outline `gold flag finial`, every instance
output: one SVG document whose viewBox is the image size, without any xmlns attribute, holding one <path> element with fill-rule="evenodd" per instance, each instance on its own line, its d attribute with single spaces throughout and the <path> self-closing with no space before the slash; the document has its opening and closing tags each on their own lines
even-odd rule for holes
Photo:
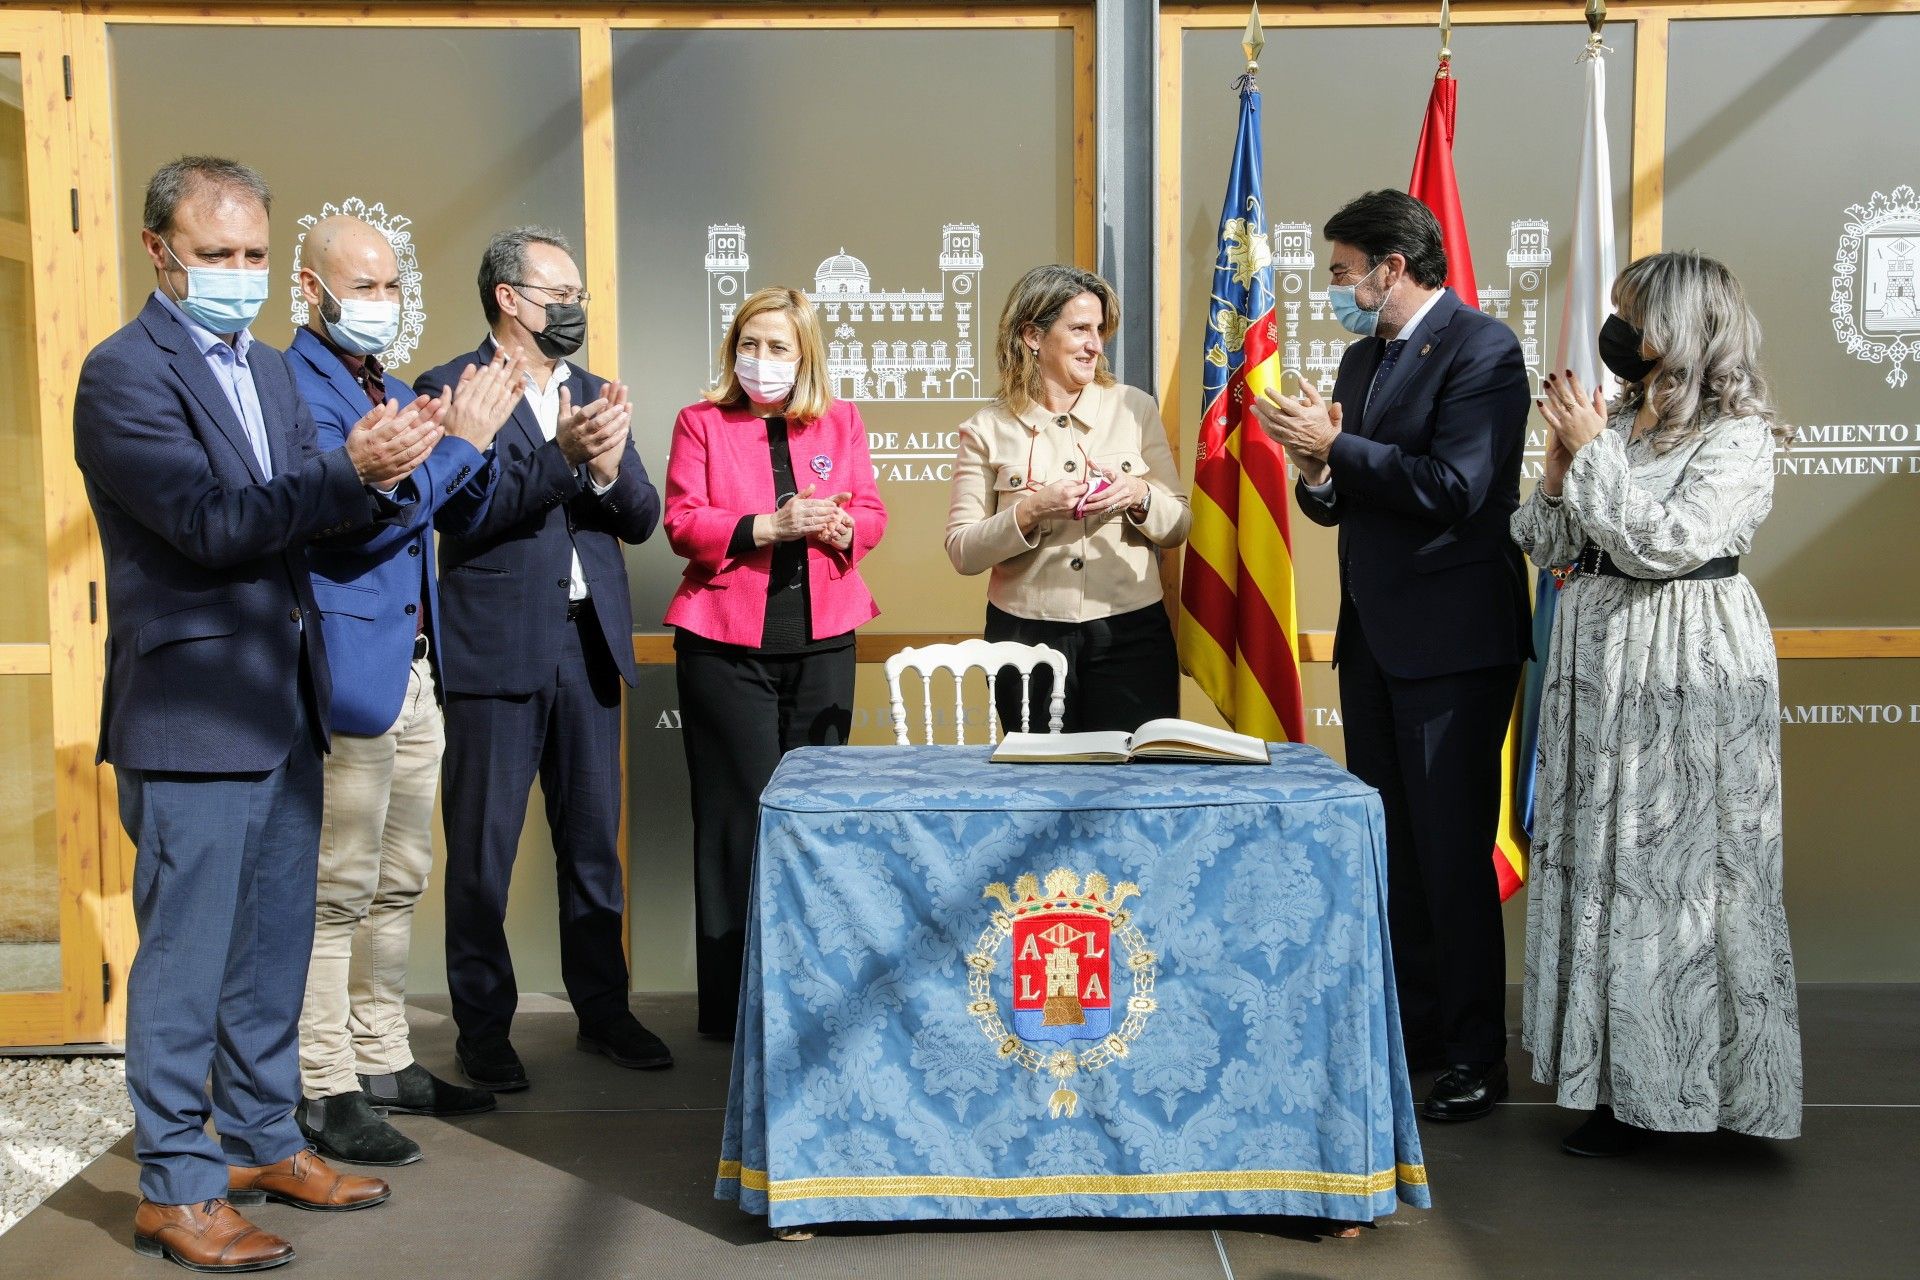
<svg viewBox="0 0 1920 1280">
<path fill-rule="evenodd" d="M 1451 58 L 1450 44 L 1451 26 L 1451 5 L 1450 0 L 1441 0 L 1439 24 L 1441 44 L 1439 57 L 1443 63 Z"/>
<path fill-rule="evenodd" d="M 1585 12 L 1586 20 L 1594 39 L 1598 39 L 1601 35 L 1606 19 L 1606 5 L 1603 0 L 1589 0 Z"/>
<path fill-rule="evenodd" d="M 1264 37 L 1257 0 L 1251 6 L 1249 20 L 1241 43 L 1247 59 L 1247 70 L 1250 74 L 1258 70 L 1258 58 L 1264 47 Z"/>
</svg>

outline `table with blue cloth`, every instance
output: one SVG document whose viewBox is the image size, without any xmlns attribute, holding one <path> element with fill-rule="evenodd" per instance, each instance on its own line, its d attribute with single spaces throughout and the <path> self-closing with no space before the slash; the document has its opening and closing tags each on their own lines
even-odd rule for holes
<svg viewBox="0 0 1920 1280">
<path fill-rule="evenodd" d="M 1269 764 L 993 765 L 986 747 L 805 747 L 786 755 L 763 794 L 745 976 L 716 1194 L 780 1227 L 842 1221 L 1277 1214 L 1359 1221 L 1431 1204 L 1400 1034 L 1386 926 L 1385 830 L 1378 795 L 1313 747 L 1274 745 Z"/>
</svg>

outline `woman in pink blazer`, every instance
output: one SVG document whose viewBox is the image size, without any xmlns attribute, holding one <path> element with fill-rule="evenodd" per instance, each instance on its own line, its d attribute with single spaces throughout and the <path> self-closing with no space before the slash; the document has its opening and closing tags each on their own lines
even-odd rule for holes
<svg viewBox="0 0 1920 1280">
<path fill-rule="evenodd" d="M 816 314 L 804 294 L 772 286 L 750 295 L 731 322 L 722 350 L 722 378 L 704 400 L 681 410 L 675 424 L 668 467 L 665 527 L 670 544 L 688 563 L 664 620 L 676 630 L 677 677 L 694 812 L 699 1032 L 728 1038 L 734 1034 L 760 794 L 783 753 L 797 746 L 845 743 L 851 723 L 855 670 L 854 629 L 879 612 L 856 567 L 883 536 L 888 516 L 874 482 L 864 425 L 854 405 L 833 399 Z"/>
</svg>

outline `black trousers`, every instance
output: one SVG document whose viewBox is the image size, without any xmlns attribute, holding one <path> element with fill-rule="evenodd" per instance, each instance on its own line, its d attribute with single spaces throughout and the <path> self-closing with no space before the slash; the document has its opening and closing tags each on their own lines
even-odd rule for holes
<svg viewBox="0 0 1920 1280">
<path fill-rule="evenodd" d="M 507 1036 L 519 997 L 505 932 L 508 891 L 532 783 L 539 776 L 556 856 L 562 979 L 580 1022 L 589 1026 L 626 1012 L 629 982 L 621 938 L 624 886 L 617 848 L 621 803 L 620 738 L 620 677 L 590 606 L 566 630 L 550 683 L 526 697 L 450 695 L 446 702 L 444 823 L 448 853 L 446 877 L 446 959 L 453 1014 L 463 1038 L 482 1040 Z"/>
<path fill-rule="evenodd" d="M 1402 679 L 1381 670 L 1351 609 L 1342 609 L 1338 672 L 1348 769 L 1381 793 L 1387 829 L 1389 924 L 1402 1027 L 1410 1059 L 1438 1057 L 1446 1063 L 1488 1063 L 1505 1058 L 1505 955 L 1501 910 L 1492 855 L 1498 826 L 1501 749 L 1516 695 L 1519 667 L 1508 665 L 1421 679 Z"/>
<path fill-rule="evenodd" d="M 1156 603 L 1140 609 L 1087 622 L 1065 623 L 1025 619 L 988 605 L 983 637 L 988 640 L 1050 645 L 1064 654 L 1067 662 L 1063 732 L 1133 730 L 1146 721 L 1179 715 L 1178 659 L 1171 626 L 1164 606 Z M 1021 730 L 1020 680 L 1010 669 L 996 679 L 995 700 L 1003 732 Z M 1046 732 L 1053 679 L 1051 669 L 1036 668 L 1030 690 L 1031 732 Z"/>
<path fill-rule="evenodd" d="M 749 655 L 680 648 L 676 655 L 676 674 L 694 817 L 698 1029 L 702 1034 L 732 1036 L 735 1030 L 757 834 L 759 798 L 784 753 L 798 746 L 845 744 L 852 724 L 856 653 L 851 643 L 843 648 L 801 655 Z"/>
</svg>

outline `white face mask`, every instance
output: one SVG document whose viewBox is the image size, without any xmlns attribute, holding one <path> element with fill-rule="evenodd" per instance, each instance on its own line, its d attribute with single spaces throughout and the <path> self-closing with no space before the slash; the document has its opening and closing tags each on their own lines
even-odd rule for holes
<svg viewBox="0 0 1920 1280">
<path fill-rule="evenodd" d="M 327 295 L 340 309 L 338 320 L 327 320 L 323 310 L 321 319 L 328 333 L 343 350 L 356 355 L 376 355 L 390 347 L 398 335 L 401 323 L 400 306 L 397 302 L 370 301 L 357 299 L 339 299 L 315 272 L 315 277 Z"/>
<path fill-rule="evenodd" d="M 742 388 L 753 401 L 759 404 L 775 404 L 784 402 L 790 395 L 796 383 L 800 361 L 786 361 L 764 360 L 745 355 L 736 357 L 735 374 Z"/>
</svg>

